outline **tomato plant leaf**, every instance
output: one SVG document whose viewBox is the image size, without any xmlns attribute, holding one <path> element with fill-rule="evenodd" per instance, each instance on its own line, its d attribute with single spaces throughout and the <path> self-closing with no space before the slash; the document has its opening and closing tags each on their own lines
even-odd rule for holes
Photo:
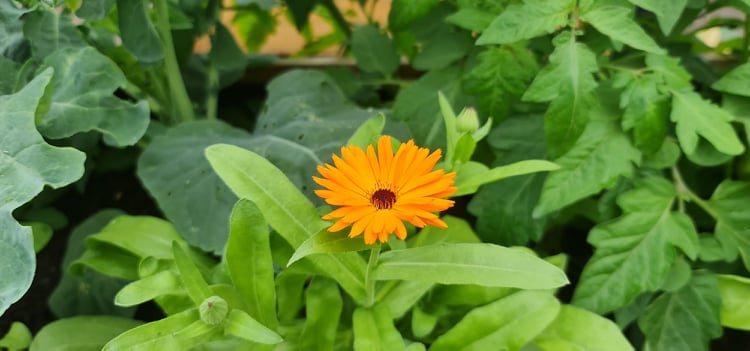
<svg viewBox="0 0 750 351">
<path fill-rule="evenodd" d="M 506 8 L 484 31 L 477 41 L 477 45 L 496 44 L 507 44 L 526 39 L 530 39 L 545 34 L 549 34 L 568 23 L 568 16 L 575 8 L 577 2 L 569 0 L 526 0 L 521 4 L 514 4 Z"/>
</svg>

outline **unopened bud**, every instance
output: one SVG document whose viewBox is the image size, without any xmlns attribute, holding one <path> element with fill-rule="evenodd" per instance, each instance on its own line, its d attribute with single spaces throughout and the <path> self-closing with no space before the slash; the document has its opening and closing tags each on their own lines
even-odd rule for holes
<svg viewBox="0 0 750 351">
<path fill-rule="evenodd" d="M 461 133 L 466 133 L 464 132 L 472 133 L 476 131 L 480 126 L 479 121 L 476 110 L 472 107 L 466 107 L 457 117 L 456 122 L 456 126 L 457 130 Z"/>
<path fill-rule="evenodd" d="M 201 304 L 199 308 L 200 319 L 205 323 L 209 325 L 215 325 L 219 324 L 225 320 L 228 313 L 229 307 L 225 300 L 218 296 L 212 296 L 205 299 Z"/>
</svg>

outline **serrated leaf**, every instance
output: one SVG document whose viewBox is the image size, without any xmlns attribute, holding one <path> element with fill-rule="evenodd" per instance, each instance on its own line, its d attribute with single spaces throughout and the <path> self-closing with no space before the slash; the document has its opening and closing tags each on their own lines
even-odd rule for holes
<svg viewBox="0 0 750 351">
<path fill-rule="evenodd" d="M 475 308 L 471 311 L 451 329 L 435 340 L 430 349 L 432 351 L 463 350 L 519 350 L 540 333 L 554 320 L 560 310 L 560 304 L 555 297 L 543 292 L 535 291 L 521 291 L 487 305 Z"/>
<path fill-rule="evenodd" d="M 365 72 L 379 73 L 385 76 L 389 76 L 393 74 L 400 64 L 399 56 L 395 46 L 388 36 L 382 33 L 373 25 L 364 25 L 356 28 L 352 34 L 351 45 L 352 52 L 356 59 L 357 66 Z"/>
<path fill-rule="evenodd" d="M 614 185 L 618 178 L 622 176 L 630 176 L 634 170 L 633 163 L 640 161 L 640 152 L 631 145 L 627 137 L 602 121 L 592 121 L 575 146 L 570 151 L 554 161 L 562 168 L 547 176 L 539 203 L 533 212 L 536 217 L 556 211 L 584 198 Z"/>
<path fill-rule="evenodd" d="M 719 313 L 721 301 L 716 278 L 713 274 L 699 274 L 694 276 L 690 283 L 678 291 L 670 293 L 665 293 L 655 300 L 638 320 L 638 325 L 645 335 L 647 347 L 654 350 L 675 351 L 708 351 L 709 340 L 719 337 L 722 332 Z"/>
<path fill-rule="evenodd" d="M 391 5 L 391 9 L 388 16 L 388 23 L 390 28 L 397 29 L 405 28 L 412 23 L 426 15 L 430 10 L 439 5 L 440 0 L 394 0 Z"/>
<path fill-rule="evenodd" d="M 721 325 L 740 330 L 750 330 L 750 307 L 747 303 L 750 298 L 750 279 L 741 276 L 733 275 L 718 275 L 718 286 L 720 291 L 721 301 Z"/>
<path fill-rule="evenodd" d="M 730 155 L 737 155 L 743 153 L 745 149 L 730 122 L 735 119 L 729 112 L 705 100 L 694 91 L 672 91 L 673 99 L 673 106 L 671 116 L 671 120 L 677 124 L 676 133 L 683 151 L 687 154 L 693 154 L 698 147 L 699 137 L 704 138 L 714 146 L 720 152 Z"/>
<path fill-rule="evenodd" d="M 750 88 L 747 82 L 750 81 L 750 63 L 746 63 L 733 69 L 724 75 L 716 82 L 712 86 L 713 89 L 728 93 L 749 97 L 750 97 Z"/>
<path fill-rule="evenodd" d="M 446 17 L 445 21 L 457 26 L 474 32 L 481 33 L 490 25 L 497 15 L 497 14 L 490 13 L 476 8 L 460 8 L 458 11 Z"/>
<path fill-rule="evenodd" d="M 563 305 L 560 312 L 548 327 L 531 342 L 542 351 L 596 351 L 600 350 L 619 351 L 630 351 L 634 349 L 616 325 L 610 320 L 591 312 L 568 305 Z"/>
<path fill-rule="evenodd" d="M 693 86 L 691 82 L 692 77 L 688 71 L 681 65 L 679 59 L 664 55 L 647 54 L 645 59 L 647 67 L 657 73 L 661 78 L 664 84 L 671 89 L 676 90 L 688 89 L 692 90 Z"/>
<path fill-rule="evenodd" d="M 716 220 L 715 234 L 723 246 L 732 247 L 736 247 L 740 254 L 746 269 L 750 269 L 750 183 L 728 180 L 726 180 L 717 187 L 708 203 L 713 212 Z"/>
<path fill-rule="evenodd" d="M 567 24 L 569 14 L 575 9 L 576 1 L 566 0 L 526 0 L 521 4 L 514 4 L 508 7 L 489 25 L 478 39 L 476 45 L 497 44 L 507 44 L 551 33 L 557 29 Z"/>
<path fill-rule="evenodd" d="M 72 148 L 59 148 L 47 144 L 35 128 L 34 123 L 38 108 L 52 79 L 52 70 L 45 70 L 15 94 L 0 96 L 0 140 L 2 140 L 0 156 L 0 171 L 3 175 L 0 190 L 3 196 L 0 206 L 0 246 L 0 267 L 5 267 L 0 278 L 0 315 L 24 294 L 29 287 L 34 276 L 35 262 L 31 229 L 20 225 L 12 216 L 12 212 L 21 205 L 28 202 L 41 192 L 46 184 L 56 189 L 71 183 L 83 176 L 84 154 Z"/>
<path fill-rule="evenodd" d="M 611 222 L 606 222 L 595 227 L 589 235 L 589 241 L 596 249 L 594 255 L 584 268 L 580 282 L 575 291 L 573 300 L 575 304 L 601 314 L 613 311 L 630 303 L 641 293 L 656 290 L 662 287 L 675 261 L 678 247 L 690 257 L 696 258 L 698 242 L 697 234 L 689 217 L 679 212 L 672 212 L 672 207 L 677 196 L 674 184 L 662 178 L 647 178 L 638 182 L 636 188 L 620 196 L 617 201 L 625 214 Z"/>
<path fill-rule="evenodd" d="M 583 10 L 580 16 L 582 20 L 590 24 L 600 32 L 614 39 L 622 42 L 634 48 L 657 54 L 665 54 L 664 49 L 660 48 L 656 43 L 633 19 L 632 9 L 622 6 L 594 5 L 593 7 Z"/>
<path fill-rule="evenodd" d="M 669 35 L 680 17 L 688 2 L 688 0 L 674 0 L 670 1 L 654 0 L 628 0 L 632 3 L 655 14 L 657 18 L 659 26 L 663 34 Z"/>
<path fill-rule="evenodd" d="M 149 108 L 145 100 L 132 104 L 113 95 L 115 90 L 126 85 L 126 77 L 115 63 L 92 47 L 86 47 L 81 49 L 62 49 L 45 58 L 43 68 L 50 67 L 54 68 L 53 92 L 51 104 L 45 116 L 39 116 L 38 123 L 39 129 L 45 136 L 55 139 L 68 137 L 78 133 L 94 130 L 103 134 L 104 140 L 107 144 L 120 147 L 135 144 L 144 134 L 149 123 Z"/>
</svg>

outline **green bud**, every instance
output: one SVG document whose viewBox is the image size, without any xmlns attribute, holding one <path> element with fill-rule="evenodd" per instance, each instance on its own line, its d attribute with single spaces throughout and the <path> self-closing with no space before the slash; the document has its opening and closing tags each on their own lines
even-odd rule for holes
<svg viewBox="0 0 750 351">
<path fill-rule="evenodd" d="M 472 107 L 466 107 L 458 116 L 456 122 L 456 128 L 459 133 L 472 133 L 479 129 L 479 121 L 476 110 Z"/>
<path fill-rule="evenodd" d="M 200 319 L 205 323 L 209 325 L 218 325 L 226 319 L 229 309 L 227 302 L 219 296 L 210 296 L 202 302 L 199 308 Z"/>
</svg>

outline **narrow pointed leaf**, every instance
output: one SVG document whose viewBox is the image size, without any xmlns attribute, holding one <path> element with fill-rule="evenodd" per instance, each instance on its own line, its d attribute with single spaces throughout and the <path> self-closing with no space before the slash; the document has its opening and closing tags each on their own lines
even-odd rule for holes
<svg viewBox="0 0 750 351">
<path fill-rule="evenodd" d="M 316 277 L 310 284 L 305 293 L 306 306 L 305 321 L 305 325 L 301 337 L 301 349 L 308 350 L 318 350 L 323 351 L 333 349 L 337 331 L 341 315 L 343 303 L 338 286 L 334 281 L 323 277 Z"/>
<path fill-rule="evenodd" d="M 207 283 L 201 274 L 197 267 L 181 244 L 177 242 L 173 242 L 172 245 L 175 263 L 179 272 L 182 283 L 188 294 L 196 305 L 200 305 L 204 300 L 213 295 Z"/>
<path fill-rule="evenodd" d="M 226 322 L 226 333 L 243 339 L 263 344 L 278 344 L 284 340 L 275 332 L 267 328 L 243 311 L 235 309 L 230 312 Z"/>
<path fill-rule="evenodd" d="M 347 252 L 368 250 L 373 246 L 365 244 L 363 240 L 358 240 L 350 238 L 347 231 L 343 231 L 332 233 L 325 230 L 321 230 L 306 240 L 297 248 L 287 264 L 288 267 L 293 263 L 301 259 L 310 255 L 324 253 Z"/>
</svg>

